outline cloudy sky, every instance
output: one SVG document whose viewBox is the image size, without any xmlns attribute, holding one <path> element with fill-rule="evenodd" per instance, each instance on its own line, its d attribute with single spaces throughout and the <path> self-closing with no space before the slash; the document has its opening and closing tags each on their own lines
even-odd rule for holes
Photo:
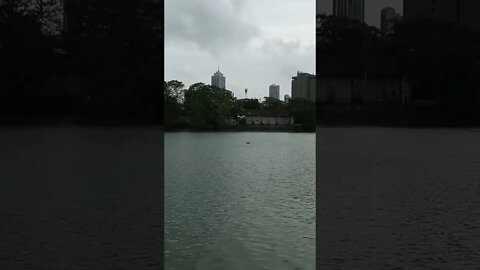
<svg viewBox="0 0 480 270">
<path fill-rule="evenodd" d="M 379 27 L 380 25 L 380 14 L 382 9 L 389 6 L 394 8 L 397 13 L 403 14 L 403 0 L 365 0 L 365 19 L 366 23 L 374 26 Z M 333 0 L 317 0 L 317 6 L 316 4 L 317 13 L 322 13 L 331 14 L 332 10 Z"/>
<path fill-rule="evenodd" d="M 279 84 L 281 99 L 286 94 L 291 95 L 291 78 L 298 71 L 308 72 L 314 74 L 315 70 L 315 0 L 200 0 L 165 0 L 165 80 L 180 80 L 187 86 L 196 82 L 211 83 L 211 77 L 219 65 L 226 79 L 226 88 L 233 91 L 237 98 L 245 98 L 244 89 L 248 87 L 248 97 L 262 98 L 268 95 L 269 84 Z"/>
</svg>

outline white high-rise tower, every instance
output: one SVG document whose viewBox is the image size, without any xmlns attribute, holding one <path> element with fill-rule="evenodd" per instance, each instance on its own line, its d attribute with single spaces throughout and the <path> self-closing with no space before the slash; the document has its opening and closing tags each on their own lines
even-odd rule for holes
<svg viewBox="0 0 480 270">
<path fill-rule="evenodd" d="M 280 86 L 275 84 L 273 84 L 269 86 L 269 97 L 273 98 L 280 99 Z"/>
<path fill-rule="evenodd" d="M 225 89 L 226 87 L 226 79 L 223 75 L 218 69 L 211 78 L 211 85 L 213 86 L 217 86 L 217 87 Z"/>
</svg>

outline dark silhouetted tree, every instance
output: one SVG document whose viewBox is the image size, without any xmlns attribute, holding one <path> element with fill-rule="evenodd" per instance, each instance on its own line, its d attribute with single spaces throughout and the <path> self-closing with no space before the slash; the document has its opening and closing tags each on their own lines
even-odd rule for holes
<svg viewBox="0 0 480 270">
<path fill-rule="evenodd" d="M 163 60 L 162 7 L 163 3 L 151 0 L 127 1 L 101 0 L 70 0 L 68 9 L 70 26 L 65 34 L 67 45 L 67 50 L 73 59 L 75 72 L 92 83 L 93 87 L 90 92 L 91 100 L 91 108 L 98 114 L 121 114 L 139 116 L 149 116 L 160 113 L 163 109 L 163 101 L 161 71 Z"/>
<path fill-rule="evenodd" d="M 164 123 L 166 127 L 173 127 L 177 124 L 179 120 L 182 115 L 182 106 L 179 102 L 180 89 L 181 91 L 184 87 L 184 85 L 181 81 L 173 80 L 165 83 L 164 90 Z"/>
<path fill-rule="evenodd" d="M 285 106 L 284 102 L 278 99 L 271 97 L 265 97 L 264 102 L 263 100 L 262 105 L 263 109 L 271 111 L 277 111 L 285 108 Z"/>
<path fill-rule="evenodd" d="M 432 98 L 438 101 L 440 105 L 452 107 L 456 110 L 474 106 L 477 100 L 480 70 L 480 34 L 454 25 L 450 23 L 431 19 L 423 19 L 398 25 L 396 33 L 392 38 L 392 42 L 396 48 L 399 62 L 402 66 L 404 71 L 415 90 L 414 95 L 420 98 Z"/>
<path fill-rule="evenodd" d="M 57 44 L 54 34 L 59 32 L 59 25 L 60 7 L 56 1 L 48 0 L 5 0 L 0 2 L 0 93 L 2 106 L 5 110 L 13 109 L 20 111 L 24 109 L 21 104 L 16 104 L 17 101 L 21 102 L 27 96 L 40 93 L 46 86 L 45 84 L 55 71 L 55 56 L 54 49 Z"/>
<path fill-rule="evenodd" d="M 381 46 L 381 34 L 378 29 L 356 20 L 352 20 L 344 17 L 338 17 L 331 15 L 317 15 L 317 49 L 318 53 L 336 54 L 352 56 L 356 56 L 377 53 L 377 51 Z"/>
<path fill-rule="evenodd" d="M 236 104 L 238 104 L 238 107 L 245 110 L 257 110 L 261 108 L 261 105 L 258 99 L 253 99 L 253 98 L 251 99 L 246 99 L 238 100 L 237 99 Z"/>
<path fill-rule="evenodd" d="M 294 117 L 295 123 L 300 124 L 307 130 L 315 130 L 315 102 L 311 101 L 307 99 L 299 98 L 291 98 L 288 103 L 288 109 L 290 113 Z"/>
</svg>

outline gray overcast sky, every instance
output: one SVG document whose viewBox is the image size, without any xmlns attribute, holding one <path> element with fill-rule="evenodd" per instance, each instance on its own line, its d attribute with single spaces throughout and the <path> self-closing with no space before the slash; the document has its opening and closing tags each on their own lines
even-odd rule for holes
<svg viewBox="0 0 480 270">
<path fill-rule="evenodd" d="M 282 99 L 285 94 L 291 95 L 291 77 L 296 75 L 297 70 L 315 74 L 315 1 L 309 0 L 187 0 L 165 0 L 165 81 L 176 79 L 185 83 L 186 87 L 199 81 L 210 85 L 210 78 L 217 69 L 217 64 L 226 78 L 226 88 L 233 91 L 237 98 L 245 98 L 244 89 L 248 87 L 248 97 L 262 98 L 268 95 L 268 85 L 275 83 L 280 85 L 280 95 Z"/>
<path fill-rule="evenodd" d="M 372 25 L 378 27 L 380 26 L 380 17 L 381 9 L 389 6 L 394 8 L 397 13 L 403 14 L 403 0 L 365 0 L 365 20 L 367 24 Z M 322 13 L 331 14 L 332 10 L 333 0 L 317 0 L 317 4 L 316 8 L 318 14 Z"/>
</svg>

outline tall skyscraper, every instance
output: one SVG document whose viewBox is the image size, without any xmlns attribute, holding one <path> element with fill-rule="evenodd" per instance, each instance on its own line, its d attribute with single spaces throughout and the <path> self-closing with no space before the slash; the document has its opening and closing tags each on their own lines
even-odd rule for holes
<svg viewBox="0 0 480 270">
<path fill-rule="evenodd" d="M 333 14 L 334 16 L 345 17 L 363 22 L 364 22 L 365 4 L 365 0 L 333 0 Z"/>
<path fill-rule="evenodd" d="M 269 97 L 273 98 L 280 99 L 280 86 L 275 84 L 273 84 L 269 86 Z"/>
<path fill-rule="evenodd" d="M 316 76 L 312 74 L 300 72 L 297 72 L 297 76 L 292 77 L 292 98 L 299 98 L 308 99 L 315 102 L 316 92 Z"/>
<path fill-rule="evenodd" d="M 211 78 L 211 85 L 213 86 L 217 86 L 217 87 L 225 89 L 226 87 L 226 79 L 223 75 L 218 69 Z"/>
</svg>

